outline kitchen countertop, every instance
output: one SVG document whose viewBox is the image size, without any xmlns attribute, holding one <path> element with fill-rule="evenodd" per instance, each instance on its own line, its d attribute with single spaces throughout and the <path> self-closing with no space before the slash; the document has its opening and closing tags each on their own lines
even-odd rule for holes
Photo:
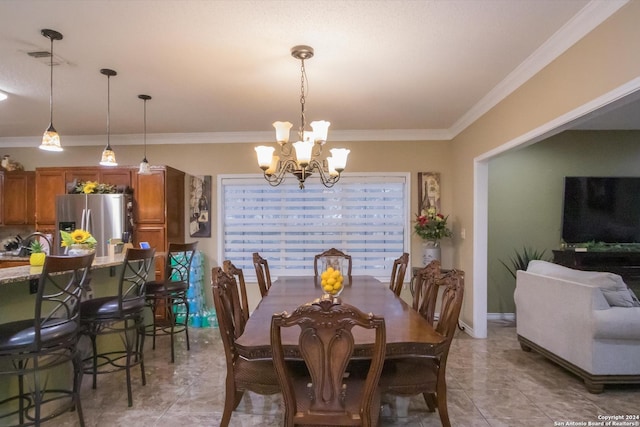
<svg viewBox="0 0 640 427">
<path fill-rule="evenodd" d="M 42 270 L 42 266 L 28 266 L 11 267 L 0 269 L 0 285 L 23 281 L 40 278 Z M 92 265 L 92 270 L 97 269 L 121 265 L 124 260 L 124 254 L 119 254 L 112 257 L 108 256 L 100 257 L 95 258 Z M 7 259 L 15 259 L 20 257 L 7 257 Z"/>
</svg>

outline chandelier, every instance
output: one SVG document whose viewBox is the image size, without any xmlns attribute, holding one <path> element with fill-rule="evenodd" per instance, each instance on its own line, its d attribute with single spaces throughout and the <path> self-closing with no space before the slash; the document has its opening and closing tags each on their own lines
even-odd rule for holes
<svg viewBox="0 0 640 427">
<path fill-rule="evenodd" d="M 330 123 L 324 120 L 310 122 L 311 131 L 305 130 L 306 120 L 305 116 L 306 74 L 304 61 L 313 57 L 314 51 L 312 47 L 301 45 L 291 48 L 291 55 L 301 61 L 301 93 L 300 97 L 301 115 L 301 122 L 298 132 L 299 141 L 289 144 L 289 134 L 293 123 L 276 121 L 273 125 L 276 131 L 276 140 L 280 148 L 279 155 L 274 155 L 275 147 L 261 146 L 255 147 L 259 167 L 264 171 L 264 177 L 271 186 L 276 186 L 282 183 L 287 173 L 293 174 L 298 179 L 300 189 L 303 189 L 306 178 L 317 172 L 323 185 L 330 188 L 338 181 L 345 167 L 350 149 L 330 149 L 331 156 L 321 160 L 322 148 L 326 142 Z"/>
</svg>

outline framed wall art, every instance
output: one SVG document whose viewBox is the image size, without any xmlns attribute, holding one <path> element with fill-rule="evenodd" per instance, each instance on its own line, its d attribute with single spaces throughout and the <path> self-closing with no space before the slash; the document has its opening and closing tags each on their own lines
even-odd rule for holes
<svg viewBox="0 0 640 427">
<path fill-rule="evenodd" d="M 435 207 L 437 212 L 440 212 L 441 207 L 440 202 L 440 173 L 436 172 L 418 172 L 418 214 L 424 214 L 429 207 Z"/>
<path fill-rule="evenodd" d="M 211 237 L 211 219 L 209 214 L 211 197 L 211 175 L 205 176 L 190 176 L 190 181 L 189 185 L 190 193 L 189 206 L 190 218 L 189 225 L 190 237 Z"/>
</svg>

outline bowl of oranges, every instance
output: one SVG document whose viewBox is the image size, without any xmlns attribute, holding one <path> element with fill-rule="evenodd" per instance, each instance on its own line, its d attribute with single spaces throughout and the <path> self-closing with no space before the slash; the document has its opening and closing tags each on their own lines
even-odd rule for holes
<svg viewBox="0 0 640 427">
<path fill-rule="evenodd" d="M 344 288 L 344 279 L 342 274 L 340 270 L 330 266 L 320 274 L 321 282 L 321 286 L 324 292 L 324 293 L 336 296 L 340 295 Z"/>
</svg>

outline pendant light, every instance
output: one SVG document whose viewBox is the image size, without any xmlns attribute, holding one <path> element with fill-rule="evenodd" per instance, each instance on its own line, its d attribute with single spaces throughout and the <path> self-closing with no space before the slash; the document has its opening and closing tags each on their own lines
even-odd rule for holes
<svg viewBox="0 0 640 427">
<path fill-rule="evenodd" d="M 107 76 L 107 144 L 102 154 L 100 165 L 109 166 L 117 166 L 115 154 L 110 145 L 110 77 L 118 75 L 116 71 L 109 69 L 101 69 L 100 73 Z"/>
<path fill-rule="evenodd" d="M 54 30 L 48 29 L 44 29 L 40 31 L 43 36 L 49 38 L 51 43 L 50 52 L 50 123 L 43 135 L 42 142 L 39 148 L 48 151 L 64 151 L 60 144 L 60 137 L 53 125 L 53 49 L 53 41 L 62 39 L 64 35 Z"/>
<path fill-rule="evenodd" d="M 140 94 L 138 98 L 143 100 L 144 110 L 144 156 L 142 161 L 139 166 L 138 175 L 146 175 L 151 174 L 150 165 L 146 157 L 146 139 L 147 135 L 146 124 L 146 104 L 148 100 L 152 99 L 152 97 L 148 95 Z"/>
</svg>

